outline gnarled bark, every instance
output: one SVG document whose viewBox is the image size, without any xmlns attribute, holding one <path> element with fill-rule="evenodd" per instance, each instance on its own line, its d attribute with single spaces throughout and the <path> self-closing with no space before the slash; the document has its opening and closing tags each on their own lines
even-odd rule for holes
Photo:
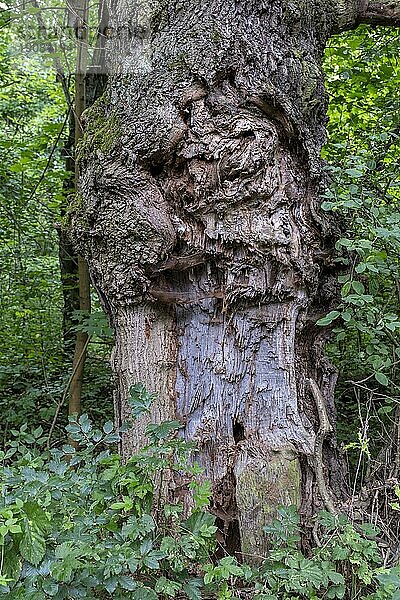
<svg viewBox="0 0 400 600">
<path fill-rule="evenodd" d="M 115 327 L 116 339 L 113 362 L 116 379 L 116 407 L 122 421 L 128 412 L 126 400 L 130 384 L 139 380 L 158 396 L 151 419 L 181 418 L 184 437 L 197 441 L 197 458 L 213 485 L 213 506 L 230 549 L 258 555 L 266 548 L 262 528 L 280 503 L 294 503 L 310 514 L 319 506 L 333 506 L 332 487 L 339 493 L 341 482 L 331 431 L 334 426 L 333 389 L 336 375 L 322 355 L 323 334 L 314 324 L 336 298 L 330 257 L 334 233 L 331 225 L 318 209 L 321 180 L 320 149 L 325 140 L 326 100 L 321 69 L 322 52 L 330 34 L 356 25 L 360 3 L 328 0 L 182 0 L 170 1 L 118 0 L 110 17 L 109 60 L 112 74 L 108 92 L 86 116 L 88 127 L 81 155 L 81 201 L 76 207 L 72 225 L 76 243 L 89 262 L 92 276 Z M 123 440 L 123 453 L 128 455 L 143 442 L 143 422 Z"/>
</svg>

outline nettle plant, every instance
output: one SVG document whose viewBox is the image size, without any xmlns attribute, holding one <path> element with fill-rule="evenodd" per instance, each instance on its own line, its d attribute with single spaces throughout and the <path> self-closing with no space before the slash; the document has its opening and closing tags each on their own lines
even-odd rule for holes
<svg viewBox="0 0 400 600">
<path fill-rule="evenodd" d="M 240 563 L 232 555 L 215 560 L 216 541 L 214 517 L 207 510 L 210 498 L 210 485 L 199 477 L 201 471 L 190 459 L 194 446 L 179 437 L 180 422 L 173 421 L 147 427 L 148 445 L 124 463 L 114 449 L 120 435 L 109 421 L 101 428 L 94 427 L 85 414 L 78 419 L 71 419 L 67 431 L 70 439 L 80 444 L 78 452 L 69 444 L 46 452 L 39 449 L 47 442 L 40 427 L 32 432 L 23 426 L 1 456 L 0 547 L 0 593 L 12 600 L 72 599 L 77 598 L 100 599 L 165 600 L 172 598 L 191 600 L 212 599 L 290 600 L 316 598 L 369 598 L 373 600 L 400 600 L 400 568 L 384 569 L 379 567 L 381 557 L 376 543 L 355 530 L 347 518 L 321 513 L 314 528 L 319 534 L 319 545 L 313 553 L 306 556 L 301 550 L 301 529 L 299 517 L 294 507 L 278 508 L 278 519 L 265 529 L 271 540 L 271 548 L 267 557 L 256 567 Z M 190 516 L 183 515 L 183 506 L 178 502 L 161 502 L 155 482 L 172 473 L 184 477 L 192 491 L 195 505 Z M 153 399 L 140 384 L 131 388 L 132 423 L 148 409 Z"/>
</svg>

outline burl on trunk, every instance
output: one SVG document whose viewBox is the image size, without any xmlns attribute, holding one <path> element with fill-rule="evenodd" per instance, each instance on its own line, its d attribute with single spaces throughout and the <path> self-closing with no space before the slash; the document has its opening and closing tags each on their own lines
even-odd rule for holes
<svg viewBox="0 0 400 600">
<path fill-rule="evenodd" d="M 310 515 L 318 505 L 333 509 L 334 493 L 340 486 L 340 470 L 331 433 L 334 426 L 333 391 L 336 374 L 322 355 L 322 332 L 314 323 L 336 299 L 330 259 L 334 233 L 327 217 L 319 211 L 321 184 L 320 149 L 325 140 L 326 100 L 320 63 L 325 45 L 331 33 L 354 26 L 368 3 L 339 0 L 118 0 L 112 10 L 108 51 L 110 78 L 107 93 L 87 113 L 85 138 L 80 150 L 81 192 L 72 211 L 73 237 L 89 263 L 92 277 L 115 327 L 116 343 L 112 359 L 116 382 L 115 403 L 119 419 L 127 418 L 129 385 L 140 380 L 158 397 L 150 419 L 181 419 L 184 437 L 197 442 L 196 458 L 212 481 L 213 505 L 229 550 L 258 555 L 266 548 L 262 528 L 281 503 L 295 504 Z M 144 421 L 122 441 L 126 457 L 143 443 Z"/>
</svg>

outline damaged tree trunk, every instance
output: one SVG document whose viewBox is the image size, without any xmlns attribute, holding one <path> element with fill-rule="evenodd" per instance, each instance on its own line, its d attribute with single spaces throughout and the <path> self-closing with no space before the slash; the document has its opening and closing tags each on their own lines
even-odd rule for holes
<svg viewBox="0 0 400 600">
<path fill-rule="evenodd" d="M 324 142 L 327 102 L 320 65 L 326 42 L 331 34 L 357 25 L 370 6 L 366 2 L 334 0 L 176 0 L 118 0 L 110 17 L 109 65 L 112 74 L 107 92 L 86 115 L 87 127 L 81 151 L 81 197 L 75 208 L 72 226 L 75 242 L 90 264 L 91 275 L 115 327 L 116 340 L 113 362 L 116 384 L 115 404 L 120 421 L 129 416 L 127 401 L 130 384 L 139 381 L 158 396 L 150 420 L 178 418 L 184 423 L 183 436 L 198 443 L 196 458 L 212 482 L 213 504 L 228 550 L 256 556 L 266 550 L 263 528 L 280 504 L 296 504 L 306 515 L 323 506 L 333 512 L 342 487 L 341 465 L 335 453 L 333 392 L 336 374 L 322 354 L 323 332 L 314 323 L 335 302 L 336 294 L 331 257 L 334 229 L 319 209 L 321 182 L 320 150 Z M 144 443 L 144 421 L 123 439 L 122 453 L 127 456 Z"/>
</svg>

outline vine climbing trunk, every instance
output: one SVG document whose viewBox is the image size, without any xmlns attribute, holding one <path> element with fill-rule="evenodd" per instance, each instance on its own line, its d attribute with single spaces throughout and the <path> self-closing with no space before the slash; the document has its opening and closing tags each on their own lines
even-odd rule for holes
<svg viewBox="0 0 400 600">
<path fill-rule="evenodd" d="M 314 324 L 337 301 L 332 254 L 335 225 L 319 209 L 322 182 L 320 152 L 324 142 L 327 101 L 321 69 L 322 55 L 329 35 L 356 26 L 370 3 L 338 0 L 174 0 L 117 0 L 110 15 L 109 65 L 112 74 L 107 92 L 87 114 L 87 126 L 80 152 L 80 199 L 73 209 L 72 230 L 76 245 L 88 260 L 93 280 L 114 325 L 116 339 L 113 362 L 116 383 L 115 406 L 120 421 L 129 415 L 128 395 L 131 384 L 141 380 L 157 397 L 150 419 L 179 418 L 184 438 L 197 442 L 196 458 L 212 483 L 212 503 L 227 550 L 258 556 L 267 547 L 263 529 L 280 503 L 293 503 L 310 516 L 319 506 L 334 511 L 343 494 L 342 467 L 335 448 L 333 392 L 336 374 L 322 353 L 325 332 Z M 122 452 L 127 457 L 145 441 L 145 418 L 123 439 Z M 190 491 L 177 481 L 174 493 L 190 506 Z"/>
</svg>

